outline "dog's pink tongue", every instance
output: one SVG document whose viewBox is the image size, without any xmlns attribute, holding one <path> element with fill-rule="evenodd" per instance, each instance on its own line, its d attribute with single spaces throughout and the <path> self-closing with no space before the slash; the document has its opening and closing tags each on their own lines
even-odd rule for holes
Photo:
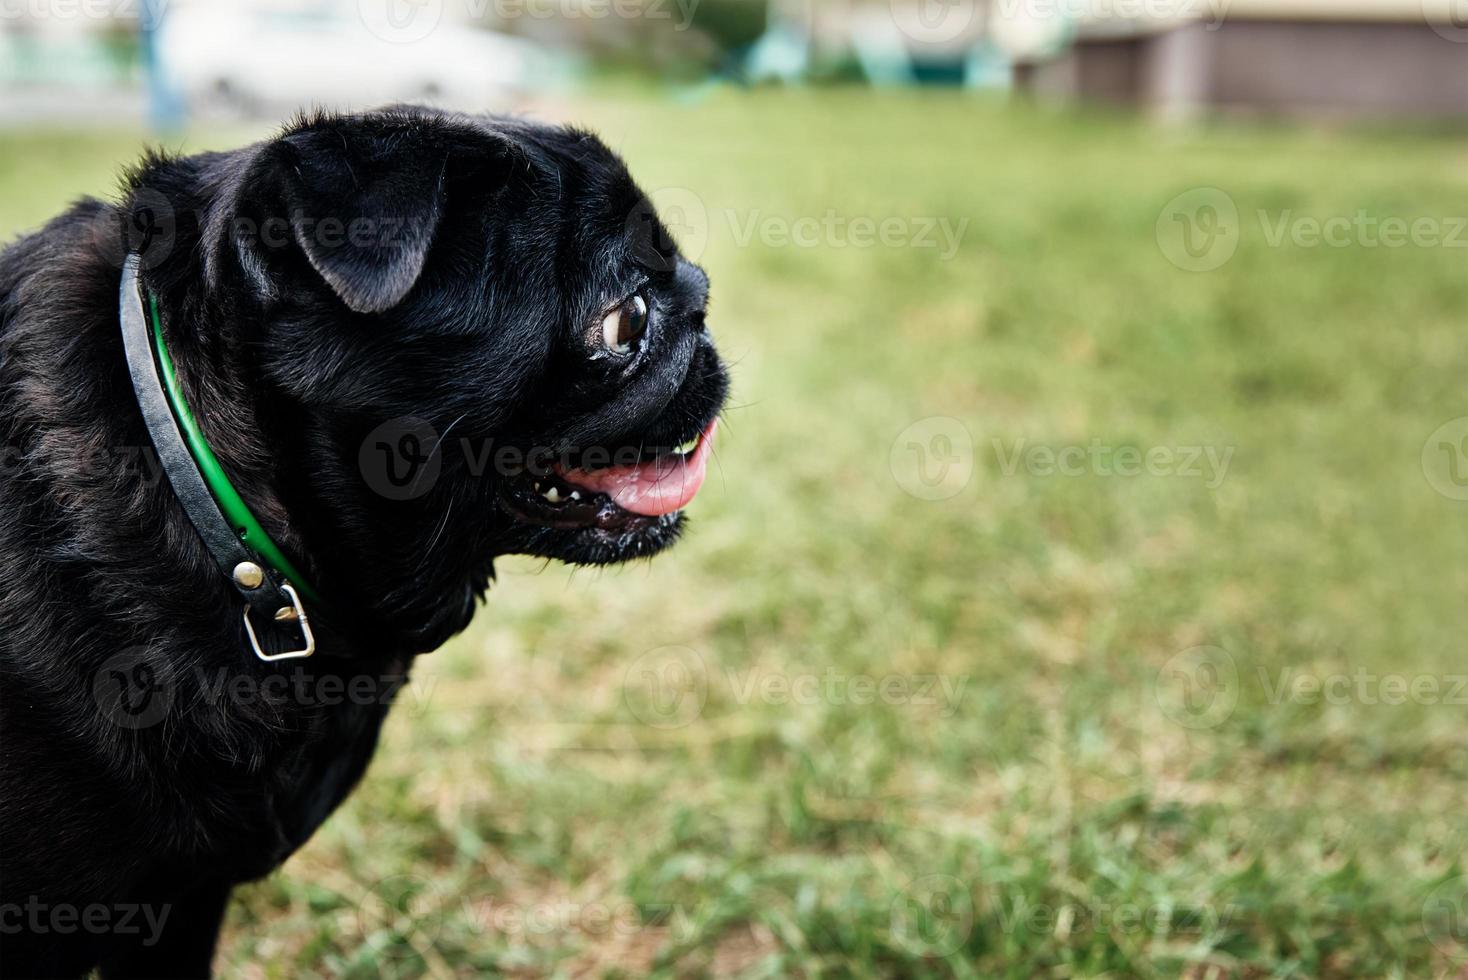
<svg viewBox="0 0 1468 980">
<path fill-rule="evenodd" d="M 687 456 L 670 455 L 628 466 L 609 467 L 592 470 L 570 470 L 563 474 L 568 481 L 584 489 L 604 494 L 620 507 L 635 514 L 654 517 L 672 513 L 686 506 L 694 497 L 704 481 L 714 428 L 713 423 L 703 433 L 695 450 Z"/>
</svg>

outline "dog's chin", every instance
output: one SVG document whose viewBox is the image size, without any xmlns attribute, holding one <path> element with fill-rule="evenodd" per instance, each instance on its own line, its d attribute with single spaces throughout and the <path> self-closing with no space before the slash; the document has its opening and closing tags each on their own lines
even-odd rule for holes
<svg viewBox="0 0 1468 980">
<path fill-rule="evenodd" d="M 607 526 L 558 526 L 527 520 L 514 512 L 507 503 L 502 506 L 513 523 L 501 537 L 501 550 L 505 553 L 547 558 L 582 565 L 610 565 L 653 556 L 673 544 L 684 529 L 685 517 L 681 511 L 653 518 L 639 516 Z"/>
</svg>

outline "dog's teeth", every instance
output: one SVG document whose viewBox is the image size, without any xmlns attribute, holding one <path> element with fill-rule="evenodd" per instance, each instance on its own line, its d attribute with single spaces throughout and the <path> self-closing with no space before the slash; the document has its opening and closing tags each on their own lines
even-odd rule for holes
<svg viewBox="0 0 1468 980">
<path fill-rule="evenodd" d="M 561 498 L 557 487 L 552 486 L 552 487 L 544 492 L 543 495 L 545 499 L 552 503 L 559 503 Z"/>
<path fill-rule="evenodd" d="M 580 500 L 581 496 L 579 491 L 572 491 L 570 494 L 570 500 Z"/>
</svg>

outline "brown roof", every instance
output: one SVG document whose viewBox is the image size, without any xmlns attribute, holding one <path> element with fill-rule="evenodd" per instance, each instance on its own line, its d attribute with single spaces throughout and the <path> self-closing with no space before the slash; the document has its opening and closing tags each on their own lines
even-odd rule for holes
<svg viewBox="0 0 1468 980">
<path fill-rule="evenodd" d="M 1113 36 L 1151 33 L 1190 21 L 1226 22 L 1232 19 L 1262 20 L 1371 21 L 1390 22 L 1451 23 L 1451 6 L 1456 0 L 1070 0 L 1061 9 L 1081 12 L 1076 24 L 1084 36 Z"/>
</svg>

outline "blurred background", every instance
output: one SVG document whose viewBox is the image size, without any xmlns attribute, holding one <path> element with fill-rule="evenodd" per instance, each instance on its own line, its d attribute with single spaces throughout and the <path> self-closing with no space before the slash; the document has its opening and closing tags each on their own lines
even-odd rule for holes
<svg viewBox="0 0 1468 980">
<path fill-rule="evenodd" d="M 590 125 L 619 151 L 713 284 L 712 325 L 737 379 L 714 470 L 681 546 L 650 564 L 593 573 L 510 559 L 470 632 L 419 663 L 362 789 L 280 873 L 238 892 L 219 965 L 222 976 L 805 977 L 1462 977 L 1468 960 L 1468 882 L 1462 809 L 1468 784 L 1468 571 L 1462 558 L 1468 502 L 1468 8 L 1439 0 L 356 0 L 314 3 L 135 0 L 0 0 L 0 232 L 9 240 L 83 194 L 107 195 L 147 144 L 188 152 L 260 138 L 300 106 L 365 107 L 402 99 Z"/>
</svg>

